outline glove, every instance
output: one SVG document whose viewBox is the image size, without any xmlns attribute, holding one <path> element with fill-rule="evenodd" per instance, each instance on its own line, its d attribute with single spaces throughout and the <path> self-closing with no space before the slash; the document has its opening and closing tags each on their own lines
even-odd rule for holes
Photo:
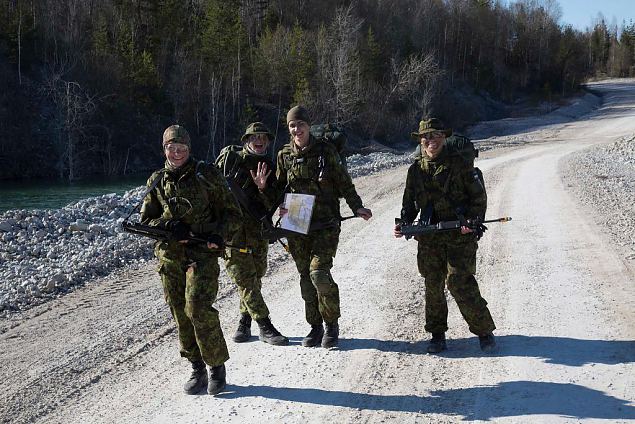
<svg viewBox="0 0 635 424">
<path fill-rule="evenodd" d="M 190 236 L 190 226 L 182 221 L 178 220 L 171 220 L 166 223 L 166 227 L 171 233 L 171 239 L 175 241 L 187 240 Z"/>
<path fill-rule="evenodd" d="M 477 242 L 483 236 L 484 232 L 488 229 L 484 224 L 479 223 L 475 225 L 473 229 L 477 239 Z"/>
<path fill-rule="evenodd" d="M 220 249 L 224 248 L 224 241 L 222 237 L 220 235 L 216 234 L 206 235 L 207 242 L 210 243 L 216 244 Z"/>
</svg>

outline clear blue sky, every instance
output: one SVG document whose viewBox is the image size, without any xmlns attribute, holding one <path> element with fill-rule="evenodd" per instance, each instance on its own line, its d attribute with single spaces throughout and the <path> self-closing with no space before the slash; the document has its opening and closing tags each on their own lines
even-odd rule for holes
<svg viewBox="0 0 635 424">
<path fill-rule="evenodd" d="M 606 21 L 609 25 L 615 22 L 620 28 L 624 19 L 628 25 L 631 20 L 635 21 L 635 0 L 558 0 L 562 10 L 561 24 L 570 24 L 575 28 L 581 30 L 591 26 L 596 19 L 599 11 L 603 14 Z"/>
</svg>

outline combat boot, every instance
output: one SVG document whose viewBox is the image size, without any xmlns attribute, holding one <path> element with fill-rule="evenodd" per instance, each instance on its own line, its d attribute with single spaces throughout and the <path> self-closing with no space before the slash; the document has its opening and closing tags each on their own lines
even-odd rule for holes
<svg viewBox="0 0 635 424">
<path fill-rule="evenodd" d="M 483 352 L 490 353 L 494 351 L 496 347 L 496 343 L 494 335 L 491 333 L 485 335 L 479 336 L 479 339 L 480 347 Z"/>
<path fill-rule="evenodd" d="M 233 341 L 237 343 L 247 342 L 251 337 L 251 326 L 252 320 L 251 316 L 247 313 L 243 313 L 241 316 L 238 327 L 233 337 Z"/>
<path fill-rule="evenodd" d="M 226 386 L 226 369 L 224 364 L 209 368 L 209 376 L 207 388 L 207 393 L 210 395 L 215 395 L 220 393 Z"/>
<path fill-rule="evenodd" d="M 311 330 L 307 336 L 303 338 L 302 343 L 303 347 L 314 347 L 320 344 L 324 334 L 324 329 L 322 324 L 311 325 Z"/>
<path fill-rule="evenodd" d="M 289 341 L 287 337 L 283 336 L 272 324 L 269 317 L 257 320 L 260 330 L 259 339 L 264 342 L 270 344 L 279 346 L 288 345 Z"/>
<path fill-rule="evenodd" d="M 320 345 L 324 348 L 329 348 L 337 346 L 338 342 L 339 332 L 339 326 L 337 322 L 332 323 L 326 323 L 326 330 L 324 334 Z"/>
<path fill-rule="evenodd" d="M 432 354 L 439 353 L 447 349 L 445 333 L 433 333 L 431 338 L 427 347 L 427 352 Z"/>
<path fill-rule="evenodd" d="M 191 375 L 187 381 L 184 386 L 184 392 L 187 394 L 193 395 L 198 393 L 204 388 L 207 383 L 207 377 L 206 364 L 202 361 L 196 361 L 192 362 L 191 361 L 192 371 Z"/>
</svg>

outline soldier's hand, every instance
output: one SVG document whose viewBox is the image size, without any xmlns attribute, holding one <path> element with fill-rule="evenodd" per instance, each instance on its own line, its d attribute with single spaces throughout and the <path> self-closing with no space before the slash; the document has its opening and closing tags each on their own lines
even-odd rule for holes
<svg viewBox="0 0 635 424">
<path fill-rule="evenodd" d="M 401 226 L 399 225 L 395 225 L 393 228 L 393 234 L 395 238 L 399 238 L 403 237 L 403 234 L 401 232 Z"/>
<path fill-rule="evenodd" d="M 256 185 L 260 191 L 264 190 L 266 187 L 267 180 L 272 171 L 273 170 L 269 170 L 267 164 L 264 162 L 259 162 L 257 166 L 257 170 L 250 170 L 251 177 Z"/>
<path fill-rule="evenodd" d="M 356 210 L 356 215 L 361 217 L 365 220 L 369 220 L 372 216 L 372 212 L 370 209 L 362 207 Z"/>
<path fill-rule="evenodd" d="M 281 217 L 287 214 L 288 213 L 288 209 L 284 208 L 284 207 L 282 204 L 279 208 L 279 216 Z"/>
<path fill-rule="evenodd" d="M 166 228 L 171 232 L 171 236 L 172 240 L 179 241 L 187 241 L 190 237 L 190 226 L 182 221 L 178 220 L 171 220 L 166 223 Z"/>
<path fill-rule="evenodd" d="M 466 226 L 461 226 L 460 228 L 461 234 L 468 234 L 473 232 L 474 231 L 470 228 Z"/>
<path fill-rule="evenodd" d="M 219 235 L 215 234 L 211 234 L 206 237 L 207 239 L 207 245 L 208 249 L 222 249 L 224 246 L 224 242 L 223 238 Z"/>
</svg>

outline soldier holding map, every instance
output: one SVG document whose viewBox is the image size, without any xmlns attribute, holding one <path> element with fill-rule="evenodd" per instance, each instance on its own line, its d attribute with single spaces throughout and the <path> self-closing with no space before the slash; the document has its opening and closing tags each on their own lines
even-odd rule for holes
<svg viewBox="0 0 635 424">
<path fill-rule="evenodd" d="M 307 233 L 288 237 L 290 251 L 300 275 L 301 294 L 305 304 L 305 316 L 312 329 L 303 340 L 303 346 L 312 347 L 319 345 L 326 348 L 336 346 L 338 342 L 340 309 L 339 289 L 330 272 L 339 240 L 341 217 L 339 199 L 344 198 L 354 214 L 368 221 L 372 215 L 371 210 L 364 207 L 361 199 L 357 193 L 350 177 L 342 163 L 335 147 L 331 144 L 317 139 L 310 134 L 310 120 L 308 110 L 301 106 L 296 106 L 287 113 L 287 123 L 291 138 L 290 142 L 282 148 L 277 157 L 276 185 L 288 193 L 314 195 L 310 226 Z M 281 216 L 288 211 L 281 207 Z"/>
</svg>

